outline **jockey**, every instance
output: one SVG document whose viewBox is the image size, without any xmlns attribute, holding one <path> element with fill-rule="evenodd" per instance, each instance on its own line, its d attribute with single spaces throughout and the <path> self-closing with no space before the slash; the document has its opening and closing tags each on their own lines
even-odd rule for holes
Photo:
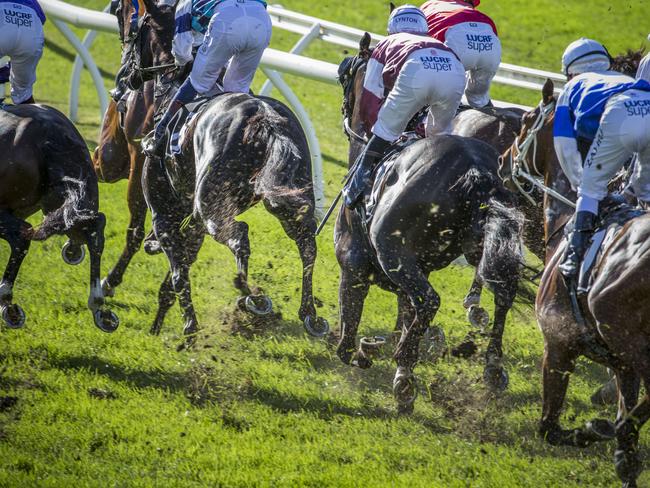
<svg viewBox="0 0 650 488">
<path fill-rule="evenodd" d="M 634 153 L 639 154 L 639 164 L 630 184 L 640 200 L 650 201 L 650 83 L 644 80 L 638 80 L 610 70 L 610 55 L 603 45 L 591 39 L 581 38 L 568 45 L 562 57 L 563 71 L 569 80 L 558 98 L 553 129 L 554 145 L 561 167 L 578 195 L 574 226 L 560 270 L 565 278 L 575 280 L 598 214 L 599 202 L 608 194 L 608 182 Z"/>
<path fill-rule="evenodd" d="M 490 17 L 476 9 L 481 0 L 430 0 L 420 6 L 427 19 L 429 35 L 438 40 L 453 50 L 460 59 L 468 73 L 465 91 L 465 96 L 469 105 L 474 108 L 479 108 L 491 105 L 489 93 L 491 82 L 495 75 L 501 61 L 501 45 L 495 24 Z"/>
<path fill-rule="evenodd" d="M 201 30 L 205 29 L 205 35 L 202 39 L 189 76 L 181 86 L 154 131 L 153 137 L 143 145 L 146 153 L 151 156 L 161 156 L 164 149 L 164 133 L 170 120 L 179 109 L 198 95 L 215 95 L 222 92 L 232 92 L 249 93 L 251 83 L 264 51 L 270 43 L 272 24 L 264 0 L 183 0 L 176 9 L 176 29 L 172 50 L 177 65 L 181 67 L 192 61 L 192 46 L 197 45 Z M 217 82 L 224 66 L 223 87 L 219 86 Z"/>
<path fill-rule="evenodd" d="M 366 70 L 360 104 L 362 119 L 368 135 L 372 135 L 362 154 L 357 168 L 343 191 L 347 207 L 352 208 L 359 202 L 367 187 L 371 185 L 372 171 L 390 145 L 401 136 L 411 118 L 424 107 L 429 105 L 426 130 L 426 135 L 450 133 L 451 124 L 461 99 L 465 82 L 463 66 L 453 52 L 443 44 L 428 37 L 426 20 L 421 10 L 411 5 L 404 5 L 392 11 L 388 23 L 388 37 L 380 42 L 373 51 Z"/>
<path fill-rule="evenodd" d="M 44 42 L 43 25 L 46 21 L 46 17 L 37 0 L 18 0 L 10 1 L 0 0 L 0 8 L 3 13 L 0 17 L 0 57 L 8 56 L 11 60 L 10 76 L 11 94 L 12 99 L 15 104 L 34 103 L 33 94 L 33 86 L 36 80 L 36 67 L 42 55 Z"/>
</svg>

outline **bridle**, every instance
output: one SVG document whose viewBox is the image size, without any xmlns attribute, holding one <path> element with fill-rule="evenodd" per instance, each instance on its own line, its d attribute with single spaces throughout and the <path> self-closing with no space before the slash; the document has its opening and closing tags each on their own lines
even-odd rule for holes
<svg viewBox="0 0 650 488">
<path fill-rule="evenodd" d="M 554 111 L 556 106 L 556 99 L 545 105 L 542 100 L 538 106 L 538 114 L 533 124 L 521 142 L 519 136 L 516 137 L 511 148 L 509 160 L 510 164 L 511 180 L 520 193 L 535 206 L 539 204 L 531 195 L 534 189 L 537 188 L 543 192 L 574 208 L 576 204 L 555 190 L 542 183 L 539 179 L 544 176 L 538 168 L 536 163 L 537 149 L 537 137 L 539 132 L 544 126 Z M 528 162 L 528 156 L 532 146 L 532 172 Z M 525 189 L 523 184 L 522 179 L 531 184 L 530 190 Z"/>
<path fill-rule="evenodd" d="M 138 77 L 141 83 L 152 80 L 158 75 L 171 73 L 179 69 L 174 63 L 168 63 L 146 67 L 142 67 L 142 53 L 146 46 L 147 38 L 143 33 L 146 30 L 154 30 L 150 24 L 151 16 L 149 13 L 145 13 L 140 20 L 140 24 L 135 37 L 128 41 L 132 43 L 129 53 L 129 57 L 126 62 L 130 64 L 132 75 Z"/>
<path fill-rule="evenodd" d="M 343 88 L 344 96 L 341 111 L 343 115 L 343 130 L 345 134 L 350 142 L 354 141 L 366 144 L 368 141 L 367 136 L 356 133 L 351 127 L 349 122 L 352 116 L 353 108 L 352 97 L 352 93 L 354 89 L 354 83 L 358 70 L 367 64 L 367 58 L 358 54 L 356 56 L 350 57 L 346 57 L 339 66 L 338 73 L 338 80 Z"/>
</svg>

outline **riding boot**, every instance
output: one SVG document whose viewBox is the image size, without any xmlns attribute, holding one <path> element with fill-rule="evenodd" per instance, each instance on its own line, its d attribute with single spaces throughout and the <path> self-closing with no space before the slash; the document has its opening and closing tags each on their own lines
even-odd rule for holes
<svg viewBox="0 0 650 488">
<path fill-rule="evenodd" d="M 143 151 L 147 156 L 161 158 L 164 154 L 166 140 L 165 135 L 166 130 L 169 123 L 173 117 L 185 104 L 175 99 L 172 101 L 161 119 L 155 127 L 152 137 L 142 142 Z"/>
<path fill-rule="evenodd" d="M 384 155 L 391 143 L 375 135 L 373 135 L 360 156 L 360 160 L 348 183 L 343 190 L 345 205 L 352 210 L 362 199 L 366 191 L 372 184 L 372 176 L 374 168 Z"/>
<path fill-rule="evenodd" d="M 574 228 L 570 235 L 568 247 L 563 260 L 559 267 L 561 273 L 567 281 L 571 281 L 577 283 L 578 276 L 583 257 L 594 228 L 596 216 L 594 213 L 586 211 L 578 211 L 575 217 Z"/>
<path fill-rule="evenodd" d="M 147 139 L 142 142 L 143 152 L 150 157 L 163 157 L 164 151 L 165 133 L 168 125 L 172 118 L 181 108 L 195 99 L 198 93 L 188 77 L 180 87 L 167 109 L 165 113 L 154 129 L 153 137 Z"/>
</svg>

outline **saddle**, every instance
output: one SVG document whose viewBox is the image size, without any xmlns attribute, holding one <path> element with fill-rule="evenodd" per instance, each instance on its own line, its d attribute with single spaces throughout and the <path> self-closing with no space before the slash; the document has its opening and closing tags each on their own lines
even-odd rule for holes
<svg viewBox="0 0 650 488">
<path fill-rule="evenodd" d="M 621 194 L 611 194 L 602 201 L 597 223 L 581 265 L 577 290 L 581 294 L 588 293 L 596 276 L 597 265 L 606 250 L 612 243 L 623 226 L 631 220 L 645 214 L 644 210 L 629 204 Z"/>
</svg>

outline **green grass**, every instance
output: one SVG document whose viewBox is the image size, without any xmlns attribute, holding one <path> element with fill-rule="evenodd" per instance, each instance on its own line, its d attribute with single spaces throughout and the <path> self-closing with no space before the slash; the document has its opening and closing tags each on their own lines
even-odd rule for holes
<svg viewBox="0 0 650 488">
<path fill-rule="evenodd" d="M 394 366 L 386 356 L 366 372 L 342 366 L 327 343 L 306 338 L 297 319 L 300 266 L 297 252 L 276 221 L 259 208 L 242 216 L 251 225 L 251 276 L 272 298 L 281 317 L 261 326 L 234 312 L 234 261 L 227 249 L 207 240 L 192 273 L 194 298 L 203 330 L 195 351 L 175 352 L 181 337 L 181 316 L 174 306 L 160 338 L 146 333 L 156 311 L 158 285 L 168 265 L 163 257 L 138 254 L 111 304 L 123 323 L 118 331 L 108 336 L 95 328 L 87 308 L 87 263 L 77 268 L 64 266 L 60 257 L 62 237 L 32 246 L 16 285 L 15 298 L 29 315 L 26 329 L 18 331 L 0 330 L 0 397 L 17 397 L 16 405 L 0 407 L 0 486 L 389 486 L 613 486 L 616 482 L 612 464 L 613 444 L 579 450 L 548 447 L 535 433 L 540 410 L 541 337 L 529 309 L 510 315 L 504 340 L 511 385 L 501 398 L 490 397 L 483 386 L 480 355 L 470 360 L 447 359 L 417 367 L 421 393 L 412 418 L 398 418 L 390 390 Z M 484 8 L 498 22 L 504 46 L 504 61 L 556 71 L 564 45 L 582 34 L 603 40 L 613 53 L 639 46 L 647 33 L 639 19 L 648 18 L 646 1 L 486 2 Z M 325 155 L 326 194 L 330 199 L 339 188 L 347 145 L 340 129 L 340 89 L 289 76 L 288 80 L 311 114 Z M 39 67 L 35 98 L 65 110 L 72 50 L 50 22 L 46 25 L 47 49 Z M 385 3 L 367 0 L 350 2 L 287 0 L 284 7 L 382 33 L 387 9 Z M 443 300 L 436 322 L 444 327 L 451 343 L 458 343 L 468 330 L 460 302 L 471 281 L 471 269 L 452 267 L 431 277 Z M 122 248 L 127 221 L 125 182 L 101 186 L 101 209 L 109 216 L 103 270 L 115 262 Z M 603 371 L 583 361 L 572 379 L 563 422 L 575 425 L 597 415 L 613 416 L 613 409 L 596 410 L 589 405 L 589 394 L 603 378 Z M 323 306 L 318 311 L 336 327 L 338 268 L 334 259 L 330 224 L 320 239 L 314 289 Z M 388 333 L 395 318 L 395 297 L 374 288 L 367 300 L 360 333 Z M 84 73 L 79 126 L 90 147 L 95 147 L 99 124 L 96 96 L 88 75 Z M 117 37 L 101 34 L 92 50 L 110 88 L 119 60 Z M 494 97 L 533 105 L 539 95 L 495 86 Z M 338 63 L 344 50 L 317 42 L 305 54 Z M 298 37 L 275 30 L 273 45 L 286 50 Z M 100 9 L 104 2 L 93 0 L 77 3 Z M 8 258 L 8 246 L 0 243 L 0 262 Z"/>
</svg>

